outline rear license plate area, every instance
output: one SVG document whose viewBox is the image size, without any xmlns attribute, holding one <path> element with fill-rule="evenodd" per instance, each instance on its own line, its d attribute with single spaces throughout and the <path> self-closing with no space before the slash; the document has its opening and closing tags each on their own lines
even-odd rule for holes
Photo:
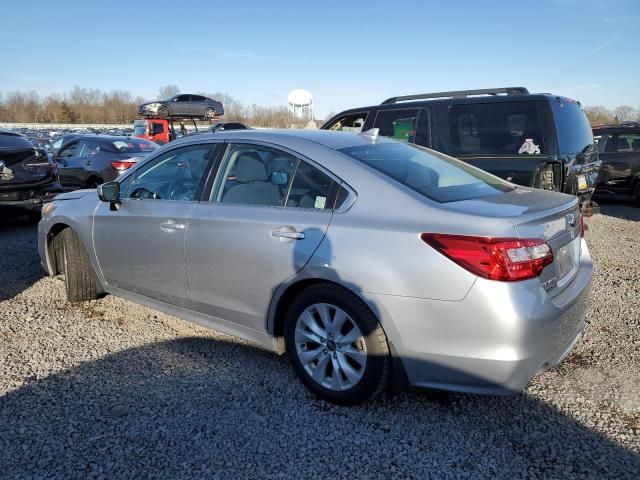
<svg viewBox="0 0 640 480">
<path fill-rule="evenodd" d="M 558 276 L 558 280 L 562 280 L 572 273 L 578 266 L 580 255 L 580 238 L 576 238 L 569 243 L 559 248 L 555 254 L 555 261 L 557 262 Z"/>
<path fill-rule="evenodd" d="M 585 190 L 588 188 L 588 184 L 585 175 L 578 175 L 577 178 L 578 186 L 578 190 Z"/>
</svg>

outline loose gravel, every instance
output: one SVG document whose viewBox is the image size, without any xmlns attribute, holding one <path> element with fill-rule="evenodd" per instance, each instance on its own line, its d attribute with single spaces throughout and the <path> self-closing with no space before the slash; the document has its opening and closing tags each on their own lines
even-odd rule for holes
<svg viewBox="0 0 640 480">
<path fill-rule="evenodd" d="M 488 478 L 511 479 L 549 478 L 640 479 L 640 209 L 624 204 L 602 205 L 602 213 L 589 219 L 588 242 L 596 264 L 588 327 L 582 340 L 561 366 L 535 377 L 523 394 L 510 397 L 490 397 L 419 390 L 388 395 L 359 407 L 337 407 L 313 398 L 296 379 L 286 360 L 235 338 L 211 331 L 111 296 L 83 305 L 66 304 L 62 278 L 43 277 L 36 254 L 36 226 L 13 221 L 0 224 L 0 479 L 65 478 L 126 479 L 230 478 L 351 478 L 376 479 L 401 478 Z"/>
</svg>

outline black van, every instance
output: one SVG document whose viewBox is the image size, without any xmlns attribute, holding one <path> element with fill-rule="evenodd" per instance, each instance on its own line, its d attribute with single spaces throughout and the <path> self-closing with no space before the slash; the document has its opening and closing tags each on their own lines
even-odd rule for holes
<svg viewBox="0 0 640 480">
<path fill-rule="evenodd" d="M 523 87 L 443 92 L 393 97 L 386 100 L 381 105 L 351 109 L 334 116 L 320 128 L 328 130 L 357 132 L 378 128 L 379 134 L 428 147 L 460 159 L 516 184 L 532 187 L 565 192 L 579 196 L 585 215 L 592 213 L 591 197 L 596 184 L 601 163 L 594 145 L 592 130 L 579 102 L 547 93 L 531 94 Z"/>
</svg>

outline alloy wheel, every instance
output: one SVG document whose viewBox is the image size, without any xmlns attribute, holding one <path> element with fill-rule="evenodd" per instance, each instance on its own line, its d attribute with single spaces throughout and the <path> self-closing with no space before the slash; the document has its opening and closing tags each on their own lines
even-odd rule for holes
<svg viewBox="0 0 640 480">
<path fill-rule="evenodd" d="M 343 310 L 333 305 L 325 303 L 318 303 L 310 306 L 303 311 L 297 320 L 295 328 L 295 346 L 297 356 L 302 366 L 311 379 L 320 385 L 334 391 L 343 391 L 353 388 L 363 377 L 367 361 L 366 344 L 361 331 L 351 317 Z"/>
</svg>

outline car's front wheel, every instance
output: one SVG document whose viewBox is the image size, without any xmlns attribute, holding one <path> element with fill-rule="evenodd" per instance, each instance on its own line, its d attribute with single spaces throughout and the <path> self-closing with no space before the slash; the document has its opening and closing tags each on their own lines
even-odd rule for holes
<svg viewBox="0 0 640 480">
<path fill-rule="evenodd" d="M 88 255 L 77 233 L 70 228 L 67 228 L 61 232 L 59 241 L 53 241 L 62 251 L 58 253 L 61 259 L 62 272 L 64 275 L 67 299 L 71 302 L 81 302 L 97 299 L 97 279 Z"/>
<path fill-rule="evenodd" d="M 345 405 L 357 404 L 375 396 L 386 388 L 390 362 L 389 351 L 385 334 L 373 313 L 355 294 L 334 284 L 318 284 L 304 290 L 294 301 L 290 307 L 285 322 L 285 339 L 287 352 L 296 374 L 310 390 L 327 401 Z"/>
<path fill-rule="evenodd" d="M 204 117 L 208 119 L 211 119 L 215 117 L 216 116 L 216 112 L 213 108 L 209 107 L 205 109 L 204 113 Z"/>
<path fill-rule="evenodd" d="M 162 105 L 162 106 L 159 107 L 157 113 L 158 111 L 158 116 L 162 117 L 166 117 L 169 116 L 169 110 L 167 106 Z"/>
</svg>

